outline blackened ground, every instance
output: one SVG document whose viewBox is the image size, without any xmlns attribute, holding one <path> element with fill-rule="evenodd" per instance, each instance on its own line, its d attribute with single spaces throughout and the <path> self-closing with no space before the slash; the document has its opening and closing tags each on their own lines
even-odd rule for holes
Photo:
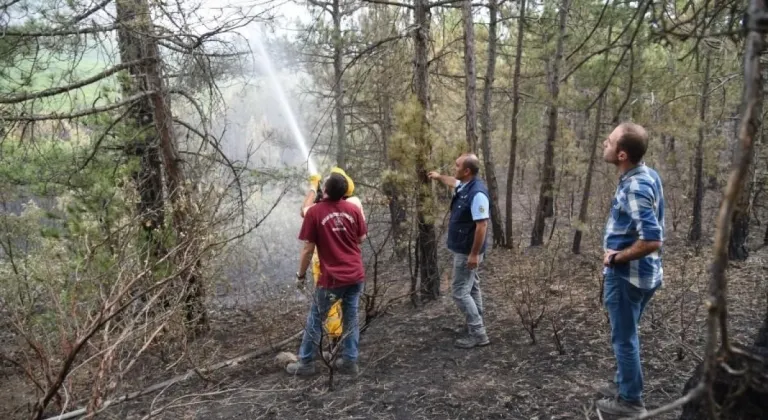
<svg viewBox="0 0 768 420">
<path fill-rule="evenodd" d="M 175 419 L 225 420 L 244 419 L 598 419 L 594 409 L 595 387 L 612 377 L 614 370 L 607 318 L 600 302 L 599 255 L 572 256 L 568 253 L 529 250 L 521 254 L 496 249 L 483 264 L 481 276 L 486 308 L 486 321 L 492 345 L 472 350 L 455 349 L 452 344 L 461 319 L 449 294 L 449 272 L 443 272 L 443 299 L 415 310 L 406 298 L 376 319 L 361 339 L 361 375 L 354 380 L 336 375 L 334 391 L 328 392 L 327 370 L 321 367 L 317 376 L 307 379 L 289 377 L 274 362 L 273 354 L 188 379 L 158 392 L 110 408 L 95 417 L 99 419 Z M 665 287 L 652 299 L 641 325 L 641 350 L 645 379 L 645 403 L 653 409 L 679 397 L 700 359 L 702 352 L 708 276 L 706 256 L 698 257 L 680 247 L 665 254 Z M 115 394 L 138 391 L 188 370 L 192 366 L 205 366 L 278 342 L 302 329 L 306 315 L 306 302 L 275 298 L 239 311 L 212 311 L 212 333 L 172 355 L 154 349 L 122 379 Z M 752 345 L 765 314 L 768 251 L 755 252 L 746 263 L 732 264 L 729 269 L 729 327 L 734 342 Z M 0 363 L 0 419 L 29 419 L 27 402 L 35 400 L 21 376 L 11 367 Z M 516 311 L 526 288 L 534 305 L 544 302 L 548 308 L 536 332 L 537 343 L 533 345 Z M 400 296 L 410 280 L 382 272 L 381 281 L 391 287 L 390 296 Z M 559 327 L 564 354 L 558 351 L 552 332 L 552 313 Z M 67 412 L 86 402 L 70 400 Z M 682 409 L 659 418 L 679 418 Z M 298 341 L 280 350 L 297 351 Z M 86 399 L 89 393 L 85 390 L 75 390 Z"/>
<path fill-rule="evenodd" d="M 593 407 L 597 395 L 594 388 L 613 376 L 614 364 L 609 342 L 607 320 L 598 300 L 599 283 L 586 260 L 561 261 L 568 269 L 556 275 L 569 279 L 545 290 L 551 300 L 558 298 L 567 302 L 561 315 L 564 355 L 557 351 L 546 316 L 539 327 L 536 345 L 531 345 L 528 333 L 523 329 L 510 297 L 509 270 L 521 268 L 525 262 L 499 251 L 485 263 L 483 275 L 487 323 L 492 345 L 465 351 L 451 346 L 460 320 L 444 281 L 443 299 L 417 310 L 403 303 L 377 319 L 361 340 L 361 375 L 355 379 L 336 375 L 334 391 L 328 392 L 326 368 L 320 368 L 317 376 L 307 379 L 289 377 L 267 356 L 176 385 L 159 395 L 155 394 L 115 407 L 98 418 L 141 419 L 154 411 L 152 418 L 165 419 L 422 419 L 571 419 L 598 418 Z M 689 256 L 668 263 L 667 285 L 653 300 L 641 325 L 642 358 L 645 376 L 645 401 L 648 408 L 658 407 L 679 397 L 702 352 L 704 312 L 700 309 L 708 278 L 688 265 L 696 263 Z M 755 297 L 755 287 L 765 287 L 764 276 L 756 279 L 765 263 L 759 259 L 755 263 L 732 267 L 730 293 L 732 328 L 735 341 L 751 343 L 762 318 L 764 302 Z M 241 343 L 258 330 L 229 325 L 218 330 L 222 337 L 241 334 Z M 302 326 L 303 314 L 295 313 L 285 335 Z M 680 410 L 659 418 L 679 418 Z M 297 342 L 284 350 L 296 351 Z"/>
</svg>

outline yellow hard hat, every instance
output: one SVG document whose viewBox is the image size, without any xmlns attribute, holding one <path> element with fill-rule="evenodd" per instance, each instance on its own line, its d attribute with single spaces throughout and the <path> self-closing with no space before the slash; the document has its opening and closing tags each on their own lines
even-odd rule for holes
<svg viewBox="0 0 768 420">
<path fill-rule="evenodd" d="M 354 183 L 352 179 L 346 174 L 344 170 L 338 167 L 334 167 L 329 171 L 332 173 L 336 173 L 340 174 L 346 178 L 348 184 L 348 188 L 345 194 L 345 197 L 349 197 L 353 195 L 354 191 Z"/>
</svg>

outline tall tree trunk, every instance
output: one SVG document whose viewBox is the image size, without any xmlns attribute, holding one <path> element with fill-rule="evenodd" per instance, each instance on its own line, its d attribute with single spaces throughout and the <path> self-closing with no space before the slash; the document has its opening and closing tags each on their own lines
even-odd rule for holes
<svg viewBox="0 0 768 420">
<path fill-rule="evenodd" d="M 333 34 L 334 49 L 333 54 L 334 80 L 334 95 L 337 144 L 337 166 L 347 170 L 346 165 L 346 137 L 344 113 L 344 107 L 343 84 L 342 80 L 343 70 L 342 62 L 343 44 L 341 29 L 341 19 L 340 0 L 333 0 L 332 6 Z"/>
<path fill-rule="evenodd" d="M 707 342 L 704 361 L 699 365 L 684 387 L 683 393 L 687 393 L 702 383 L 704 391 L 700 397 L 692 399 L 684 405 L 680 418 L 685 420 L 746 419 L 764 418 L 768 408 L 768 379 L 765 375 L 768 356 L 768 315 L 763 315 L 763 324 L 751 348 L 744 348 L 737 352 L 729 342 L 729 335 L 727 327 L 727 279 L 726 275 L 728 247 L 725 242 L 729 239 L 731 226 L 738 202 L 745 193 L 742 188 L 748 177 L 756 141 L 761 130 L 764 95 L 763 65 L 760 58 L 765 48 L 765 35 L 760 25 L 752 25 L 746 35 L 743 59 L 744 83 L 741 106 L 742 119 L 739 132 L 739 144 L 720 206 L 713 250 L 714 259 L 710 267 L 712 272 L 708 303 Z M 757 19 L 768 11 L 765 0 L 749 0 L 747 19 Z"/>
<path fill-rule="evenodd" d="M 153 104 L 157 131 L 160 135 L 160 143 L 166 177 L 166 186 L 172 207 L 174 229 L 180 241 L 189 241 L 184 247 L 184 251 L 177 254 L 177 266 L 188 266 L 180 272 L 179 276 L 182 281 L 186 315 L 186 324 L 193 336 L 208 329 L 208 318 L 205 303 L 205 289 L 199 276 L 201 265 L 197 243 L 192 238 L 188 209 L 192 208 L 189 195 L 185 187 L 185 177 L 176 148 L 173 119 L 167 91 L 160 68 L 160 55 L 156 38 L 147 37 L 146 44 L 150 60 L 144 70 L 149 82 L 150 89 L 154 92 L 151 96 Z M 185 258 L 192 258 L 196 260 L 191 264 Z"/>
<path fill-rule="evenodd" d="M 464 49 L 465 81 L 465 97 L 466 111 L 465 120 L 466 136 L 468 147 L 470 152 L 477 152 L 477 122 L 476 99 L 476 83 L 475 50 L 474 31 L 471 0 L 464 0 L 462 4 L 462 15 L 464 27 Z"/>
<path fill-rule="evenodd" d="M 590 153 L 584 188 L 580 205 L 577 229 L 574 235 L 572 250 L 573 254 L 580 254 L 580 247 L 583 235 L 583 231 L 587 229 L 589 198 L 591 194 L 591 186 L 596 158 L 596 150 L 599 144 L 602 120 L 606 99 L 605 92 L 598 100 L 593 137 L 590 147 Z M 610 51 L 606 51 L 603 56 L 604 62 L 607 66 Z M 607 37 L 610 41 L 613 30 L 613 27 L 609 25 Z"/>
<path fill-rule="evenodd" d="M 742 196 L 734 209 L 731 233 L 729 239 L 729 260 L 742 261 L 747 259 L 749 255 L 749 251 L 747 247 L 747 241 L 749 234 L 750 215 L 748 198 Z M 753 183 L 745 179 L 745 186 L 742 194 L 747 195 L 750 191 Z"/>
<path fill-rule="evenodd" d="M 580 254 L 580 247 L 582 239 L 583 231 L 587 228 L 589 199 L 591 192 L 591 187 L 592 179 L 596 157 L 596 151 L 600 137 L 600 131 L 601 121 L 605 103 L 605 95 L 601 95 L 598 101 L 596 115 L 595 125 L 592 142 L 590 148 L 590 154 L 587 172 L 579 212 L 577 229 L 574 235 L 572 250 L 573 254 Z"/>
<path fill-rule="evenodd" d="M 383 189 L 389 200 L 389 207 L 395 253 L 398 258 L 403 258 L 407 249 L 404 239 L 406 232 L 403 224 L 406 220 L 406 212 L 401 199 L 400 189 L 396 182 L 387 182 L 383 185 Z M 379 96 L 381 121 L 381 131 L 382 141 L 385 146 L 385 155 L 388 161 L 388 166 L 390 169 L 397 170 L 396 163 L 389 158 L 388 149 L 388 145 L 393 132 L 392 107 L 389 92 L 386 86 L 380 86 L 380 92 Z"/>
<path fill-rule="evenodd" d="M 131 108 L 131 118 L 135 126 L 136 137 L 128 147 L 128 154 L 139 158 L 139 168 L 131 173 L 140 197 L 137 208 L 142 229 L 142 236 L 139 247 L 146 260 L 152 262 L 159 261 L 165 253 L 159 233 L 164 225 L 164 205 L 162 171 L 162 164 L 158 147 L 158 134 L 154 129 L 154 119 L 150 97 L 144 97 Z M 118 31 L 118 43 L 121 62 L 139 61 L 144 55 L 141 40 L 129 26 L 122 26 Z M 121 87 L 123 95 L 127 97 L 149 90 L 146 79 L 142 77 L 141 66 L 138 64 L 128 69 L 132 79 L 122 79 Z M 119 1 L 116 6 L 119 13 L 131 22 L 135 21 L 137 13 L 136 4 Z"/>
<path fill-rule="evenodd" d="M 736 205 L 734 211 L 732 218 L 732 227 L 729 238 L 729 242 L 728 255 L 730 260 L 743 261 L 747 259 L 749 255 L 749 251 L 747 247 L 747 242 L 749 234 L 751 209 L 752 203 L 750 198 L 755 185 L 754 180 L 755 162 L 754 153 L 752 163 L 749 168 L 750 174 L 745 177 L 741 196 Z M 760 137 L 762 140 L 763 134 L 762 125 L 760 131 Z"/>
<path fill-rule="evenodd" d="M 536 214 L 530 242 L 531 246 L 543 245 L 546 218 L 554 215 L 554 183 L 555 179 L 554 156 L 554 145 L 556 138 L 557 128 L 560 67 L 563 60 L 564 41 L 566 33 L 566 21 L 569 5 L 569 0 L 562 0 L 559 12 L 559 28 L 555 54 L 549 77 L 551 99 L 548 108 L 548 126 L 546 139 L 543 171 Z"/>
<path fill-rule="evenodd" d="M 700 98 L 699 117 L 698 140 L 695 153 L 694 164 L 694 193 L 692 221 L 691 228 L 688 237 L 689 242 L 697 242 L 701 239 L 702 231 L 702 206 L 704 193 L 703 176 L 703 153 L 706 129 L 706 116 L 708 105 L 708 94 L 710 81 L 711 65 L 711 51 L 708 49 L 706 54 L 704 79 Z"/>
<path fill-rule="evenodd" d="M 522 50 L 524 35 L 524 28 L 526 0 L 520 0 L 516 50 L 516 55 L 513 76 L 513 102 L 510 135 L 510 155 L 508 164 L 508 168 L 505 201 L 505 241 L 506 247 L 511 248 L 513 245 L 513 225 L 512 221 L 513 207 L 514 178 L 516 167 L 517 132 L 520 96 L 520 78 L 521 72 Z"/>
<path fill-rule="evenodd" d="M 191 208 L 188 194 L 184 191 L 185 179 L 175 145 L 174 126 L 166 89 L 160 68 L 160 56 L 156 37 L 142 35 L 153 33 L 147 0 L 122 0 L 117 3 L 116 20 L 125 25 L 132 34 L 123 34 L 122 39 L 137 41 L 140 59 L 144 59 L 138 70 L 144 82 L 137 86 L 146 92 L 153 92 L 147 96 L 152 104 L 154 127 L 158 140 L 165 174 L 166 186 L 172 209 L 173 228 L 179 241 L 189 241 L 185 246 L 184 252 L 178 252 L 177 263 L 189 267 L 179 273 L 184 298 L 187 324 L 193 335 L 208 328 L 208 319 L 204 301 L 204 288 L 199 278 L 200 262 L 197 249 L 190 237 L 187 209 Z M 188 261 L 180 259 L 191 257 L 197 259 L 192 264 Z M 127 46 L 127 51 L 135 47 Z"/>
<path fill-rule="evenodd" d="M 488 49 L 488 62 L 486 70 L 483 94 L 483 103 L 481 111 L 481 138 L 486 178 L 490 195 L 492 231 L 494 240 L 494 247 L 499 245 L 504 246 L 505 240 L 499 203 L 499 196 L 498 185 L 492 153 L 491 139 L 492 125 L 491 111 L 492 107 L 492 90 L 495 76 L 497 33 L 497 0 L 489 0 L 488 6 L 490 15 Z"/>
<path fill-rule="evenodd" d="M 427 113 L 429 106 L 428 40 L 430 28 L 428 0 L 414 0 L 414 18 L 418 29 L 414 31 L 415 63 L 415 81 L 414 86 L 420 107 L 420 125 L 417 135 L 416 142 L 418 149 L 416 160 L 416 171 L 420 186 L 417 200 L 418 240 L 421 281 L 421 297 L 425 300 L 436 299 L 440 294 L 440 283 L 437 260 L 436 235 L 432 218 L 428 215 L 431 198 L 430 180 L 427 176 L 428 153 L 432 148 L 431 140 L 428 134 L 429 124 Z"/>
</svg>

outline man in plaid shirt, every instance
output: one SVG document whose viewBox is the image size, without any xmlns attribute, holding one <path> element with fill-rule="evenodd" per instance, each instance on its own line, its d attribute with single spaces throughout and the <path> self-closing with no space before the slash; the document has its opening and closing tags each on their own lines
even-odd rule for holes
<svg viewBox="0 0 768 420">
<path fill-rule="evenodd" d="M 631 123 L 624 123 L 617 126 L 604 142 L 604 160 L 615 165 L 621 174 L 605 229 L 604 242 L 604 302 L 609 314 L 611 326 L 611 340 L 617 363 L 617 371 L 613 382 L 599 390 L 606 397 L 595 404 L 601 412 L 618 415 L 629 415 L 640 414 L 646 412 L 642 398 L 643 383 L 638 332 L 638 325 L 645 307 L 662 283 L 662 268 L 661 247 L 664 237 L 664 203 L 662 183 L 658 174 L 642 162 L 648 143 L 647 133 L 641 126 Z"/>
</svg>

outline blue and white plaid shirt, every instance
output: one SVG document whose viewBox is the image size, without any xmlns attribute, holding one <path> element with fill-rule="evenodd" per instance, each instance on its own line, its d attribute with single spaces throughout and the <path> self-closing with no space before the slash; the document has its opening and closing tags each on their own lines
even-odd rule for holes
<svg viewBox="0 0 768 420">
<path fill-rule="evenodd" d="M 606 226 L 603 244 L 605 250 L 620 251 L 631 246 L 636 240 L 657 241 L 664 241 L 664 203 L 662 183 L 658 173 L 642 163 L 621 176 L 615 194 Z M 663 275 L 661 249 L 644 257 L 625 264 L 617 264 L 613 267 L 608 267 L 605 272 L 626 280 L 636 287 L 647 289 L 653 288 L 661 284 Z"/>
</svg>

